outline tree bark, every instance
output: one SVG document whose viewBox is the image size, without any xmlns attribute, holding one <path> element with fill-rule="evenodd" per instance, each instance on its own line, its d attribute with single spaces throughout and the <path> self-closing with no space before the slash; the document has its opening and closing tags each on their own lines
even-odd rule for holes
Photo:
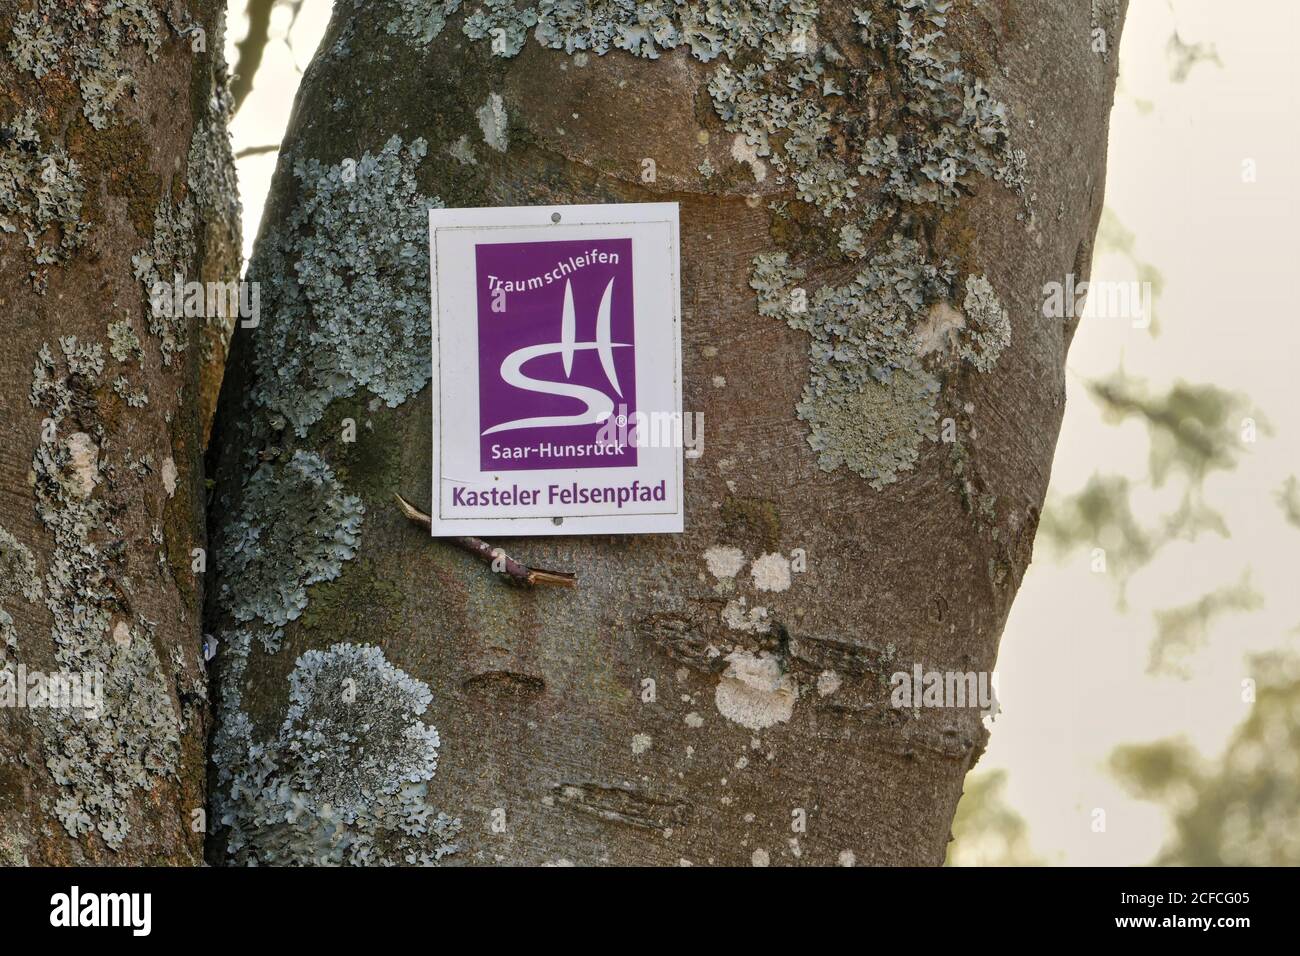
<svg viewBox="0 0 1300 956">
<path fill-rule="evenodd" d="M 236 336 L 214 444 L 219 462 L 213 528 L 221 574 L 208 611 L 222 642 L 213 768 L 214 862 L 710 863 L 941 864 L 963 780 L 987 740 L 981 707 L 892 707 L 892 674 L 990 671 L 1013 596 L 1028 563 L 1062 413 L 1070 323 L 1041 317 L 1044 283 L 1087 274 L 1101 204 L 1121 5 L 1066 2 L 926 3 L 778 3 L 642 4 L 634 14 L 572 3 L 457 11 L 458 3 L 340 3 L 301 88 L 251 270 L 263 286 L 263 324 Z M 513 587 L 470 554 L 422 533 L 393 501 L 396 493 L 427 513 L 432 432 L 425 208 L 637 201 L 680 202 L 685 409 L 704 414 L 704 456 L 687 462 L 684 535 L 503 540 L 520 563 L 577 573 L 577 589 Z"/>
<path fill-rule="evenodd" d="M 0 713 L 0 865 L 200 863 L 203 857 L 208 710 L 201 644 L 202 575 L 192 569 L 205 543 L 203 441 L 216 404 L 228 335 L 228 323 L 154 315 L 149 299 L 153 279 L 237 280 L 240 258 L 238 203 L 226 130 L 221 6 L 217 3 L 134 0 L 112 5 L 32 1 L 6 4 L 0 21 L 0 328 Z M 67 679 L 67 696 L 55 692 L 57 678 Z"/>
</svg>

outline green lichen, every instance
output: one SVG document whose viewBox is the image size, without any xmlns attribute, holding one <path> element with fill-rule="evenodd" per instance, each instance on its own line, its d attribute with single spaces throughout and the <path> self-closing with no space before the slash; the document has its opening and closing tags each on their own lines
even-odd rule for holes
<svg viewBox="0 0 1300 956">
<path fill-rule="evenodd" d="M 138 236 L 148 236 L 152 228 L 155 210 L 162 190 L 162 178 L 153 170 L 151 160 L 157 149 L 140 119 L 124 118 L 104 130 L 96 130 L 83 120 L 74 121 L 67 132 L 67 149 L 82 167 L 82 174 L 88 185 L 86 201 L 83 207 L 83 219 L 92 223 L 104 221 L 104 199 L 111 196 L 125 204 L 127 215 Z"/>
<path fill-rule="evenodd" d="M 319 432 L 321 436 L 335 436 L 332 441 L 319 443 L 318 450 L 331 461 L 339 481 L 364 500 L 388 502 L 397 481 L 403 443 L 401 429 L 394 420 L 381 412 L 382 402 L 373 398 L 366 403 L 355 398 L 340 400 L 332 405 L 323 419 Z M 344 440 L 343 430 L 347 419 L 351 419 L 357 433 L 348 440 Z"/>
<path fill-rule="evenodd" d="M 258 382 L 252 397 L 257 406 L 284 416 L 301 437 L 333 400 L 366 389 L 393 408 L 424 387 L 431 376 L 429 298 L 427 255 L 427 210 L 441 201 L 421 195 L 413 172 L 428 150 L 422 138 L 405 145 L 394 135 L 377 154 L 366 153 L 357 161 L 327 167 L 314 159 L 296 162 L 294 172 L 300 183 L 298 200 L 279 231 L 263 241 L 249 279 L 262 281 L 264 315 L 256 358 Z"/>
<path fill-rule="evenodd" d="M 991 371 L 1003 351 L 1011 344 L 1011 330 L 1009 318 L 988 281 L 983 275 L 970 275 L 966 281 L 966 294 L 963 305 L 965 314 L 965 326 L 959 336 L 961 341 L 960 352 L 962 358 L 981 372 Z"/>
<path fill-rule="evenodd" d="M 338 580 L 322 583 L 312 591 L 309 603 L 299 620 L 299 626 L 306 630 L 322 634 L 339 633 L 380 640 L 388 633 L 390 626 L 383 614 L 374 614 L 373 607 L 392 609 L 400 607 L 404 598 L 402 590 L 390 580 L 377 573 L 372 563 L 363 558 L 350 563 Z"/>
</svg>

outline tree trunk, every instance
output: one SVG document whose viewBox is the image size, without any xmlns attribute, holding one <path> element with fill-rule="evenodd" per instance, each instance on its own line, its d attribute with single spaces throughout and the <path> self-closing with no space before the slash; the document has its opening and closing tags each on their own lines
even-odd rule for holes
<svg viewBox="0 0 1300 956">
<path fill-rule="evenodd" d="M 1070 324 L 1041 317 L 1044 283 L 1086 274 L 1100 208 L 1121 7 L 1070 2 L 847 2 L 600 5 L 542 3 L 535 7 L 343 0 L 301 88 L 251 271 L 263 285 L 263 323 L 236 336 L 214 444 L 220 459 L 213 529 L 220 579 L 208 611 L 222 638 L 214 760 L 215 862 L 716 863 L 941 864 L 962 782 L 987 739 L 981 707 L 892 707 L 894 673 L 991 671 L 1009 606 L 1029 560 L 1061 416 Z M 515 588 L 471 555 L 420 531 L 393 503 L 396 492 L 428 511 L 431 422 L 426 208 L 641 201 L 681 203 L 684 407 L 704 414 L 704 455 L 687 463 L 684 535 L 523 539 L 500 542 L 526 564 L 577 572 L 578 589 Z"/>
<path fill-rule="evenodd" d="M 226 131 L 221 7 L 214 2 L 85 4 L 33 0 L 5 5 L 0 19 L 0 291 L 0 735 L 0 864 L 198 864 L 203 858 L 207 708 L 201 643 L 202 575 L 192 571 L 205 543 L 202 444 L 215 407 L 228 336 L 227 323 L 155 315 L 149 301 L 154 280 L 237 280 L 240 255 L 238 204 Z"/>
</svg>

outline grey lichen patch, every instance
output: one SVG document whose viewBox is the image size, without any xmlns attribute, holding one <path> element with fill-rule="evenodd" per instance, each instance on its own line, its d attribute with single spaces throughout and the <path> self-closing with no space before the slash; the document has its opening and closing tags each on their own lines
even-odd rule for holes
<svg viewBox="0 0 1300 956">
<path fill-rule="evenodd" d="M 715 545 L 705 551 L 704 558 L 709 571 L 717 580 L 734 579 L 744 567 L 745 561 L 744 553 L 738 548 L 731 546 Z"/>
<path fill-rule="evenodd" d="M 148 246 L 132 257 L 135 277 L 142 283 L 146 297 L 152 298 L 154 288 L 160 283 L 169 287 L 179 275 L 184 282 L 197 278 L 190 273 L 199 250 L 199 239 L 206 229 L 232 230 L 231 235 L 237 235 L 240 210 L 237 185 L 225 122 L 229 107 L 229 94 L 223 90 L 210 98 L 208 115 L 197 122 L 190 143 L 187 161 L 185 197 L 178 203 L 165 194 L 156 208 L 153 232 Z M 156 337 L 164 365 L 171 365 L 176 355 L 187 348 L 189 319 L 175 303 L 169 308 L 148 309 L 149 332 Z M 227 337 L 233 329 L 234 315 L 207 315 L 207 321 L 222 324 L 222 335 Z M 115 354 L 130 350 L 129 328 L 112 339 Z"/>
<path fill-rule="evenodd" d="M 990 94 L 983 80 L 965 73 L 958 54 L 944 44 L 951 0 L 892 0 L 895 15 L 891 22 L 879 21 L 868 11 L 856 11 L 861 40 L 866 47 L 897 56 L 904 107 L 896 119 L 897 127 L 865 141 L 858 173 L 875 177 L 880 182 L 883 194 L 903 203 L 952 205 L 973 173 L 1000 182 L 1017 191 L 1024 188 L 1025 154 L 1011 146 L 1008 107 Z"/>
<path fill-rule="evenodd" d="M 18 636 L 13 617 L 0 605 L 0 669 L 8 669 L 17 658 L 18 646 Z"/>
<path fill-rule="evenodd" d="M 235 279 L 242 256 L 240 244 L 242 209 L 228 125 L 233 111 L 233 100 L 226 83 L 224 58 L 219 57 L 215 88 L 208 101 L 206 115 L 196 123 L 188 151 L 186 177 L 188 197 L 204 241 L 204 262 L 227 265 L 229 279 Z M 234 328 L 235 316 L 208 316 L 209 321 L 221 324 L 221 341 L 227 342 Z M 224 17 L 220 24 L 219 36 L 224 34 Z"/>
<path fill-rule="evenodd" d="M 16 660 L 18 646 L 17 631 L 12 617 L 5 608 L 5 603 L 14 597 L 21 597 L 30 603 L 38 601 L 43 593 L 34 556 L 31 551 L 4 528 L 0 528 L 0 665 L 7 667 Z"/>
<path fill-rule="evenodd" d="M 893 481 L 916 462 L 922 438 L 932 438 L 940 383 L 921 366 L 915 343 L 915 330 L 925 317 L 928 304 L 948 298 L 954 274 L 947 263 L 932 265 L 925 260 L 916 242 L 896 236 L 885 251 L 869 260 L 847 285 L 821 287 L 810 297 L 798 295 L 803 272 L 789 266 L 784 254 L 769 254 L 756 258 L 752 285 L 758 293 L 760 314 L 783 317 L 791 327 L 810 334 L 810 378 L 796 412 L 810 427 L 809 445 L 819 453 L 820 467 L 830 471 L 844 464 L 879 488 Z"/>
<path fill-rule="evenodd" d="M 936 402 L 939 391 L 938 381 L 923 371 L 900 371 L 888 382 L 868 381 L 854 390 L 834 391 L 807 399 L 798 406 L 799 416 L 811 423 L 810 445 L 819 452 L 819 465 L 829 472 L 842 465 L 847 466 L 879 489 L 898 480 L 900 474 L 913 468 L 919 456 L 922 439 L 935 440 Z"/>
<path fill-rule="evenodd" d="M 777 552 L 761 554 L 752 563 L 751 576 L 754 587 L 759 590 L 778 592 L 788 590 L 792 584 L 790 559 Z"/>
<path fill-rule="evenodd" d="M 138 83 L 134 70 L 137 49 L 150 59 L 156 59 L 166 32 L 153 0 L 106 0 L 100 3 L 68 3 L 61 0 L 36 0 L 35 5 L 19 14 L 14 23 L 11 41 L 5 49 L 18 69 L 40 79 L 54 72 L 63 72 L 80 87 L 84 115 L 96 130 L 108 127 L 111 114 L 127 96 L 135 96 Z"/>
<path fill-rule="evenodd" d="M 69 417 L 82 415 L 84 396 L 93 392 L 103 368 L 103 348 L 68 337 L 60 341 L 61 361 L 46 344 L 40 349 L 31 394 L 33 404 L 41 405 L 55 428 L 43 428 L 32 466 L 37 515 L 51 539 L 44 582 L 45 602 L 53 620 L 51 632 L 57 669 L 99 682 L 102 693 L 96 708 L 42 708 L 31 712 L 41 735 L 48 770 L 61 791 L 51 810 L 73 838 L 97 830 L 107 847 L 120 849 L 130 830 L 128 813 L 133 792 L 150 789 L 158 779 L 175 776 L 180 750 L 180 718 L 162 672 L 149 629 L 124 644 L 110 639 L 110 627 L 121 606 L 117 575 L 110 571 L 122 558 L 111 538 L 112 525 L 101 490 L 103 483 L 99 455 L 105 437 L 97 424 L 74 431 Z"/>
<path fill-rule="evenodd" d="M 19 595 L 29 602 L 35 602 L 40 599 L 43 590 L 38 576 L 36 562 L 31 550 L 4 528 L 0 528 L 0 602 Z"/>
<path fill-rule="evenodd" d="M 933 303 L 915 331 L 914 342 L 918 356 L 944 355 L 951 352 L 980 372 L 991 372 L 1002 352 L 1011 344 L 1011 326 L 1009 317 L 987 278 L 982 275 L 968 275 L 965 282 L 965 295 L 960 310 L 947 300 L 939 300 Z"/>
<path fill-rule="evenodd" d="M 446 153 L 462 165 L 477 165 L 477 158 L 467 135 L 463 135 L 446 149 Z"/>
<path fill-rule="evenodd" d="M 143 390 L 134 390 L 126 376 L 118 375 L 112 383 L 112 390 L 131 408 L 141 408 L 150 404 L 147 392 Z"/>
<path fill-rule="evenodd" d="M 449 17 L 459 9 L 462 0 L 396 0 L 397 13 L 385 25 L 386 31 L 392 35 L 402 36 L 414 44 L 427 44 L 440 35 Z M 359 10 L 368 0 L 354 0 L 354 4 Z"/>
<path fill-rule="evenodd" d="M 750 607 L 746 598 L 742 596 L 729 600 L 720 612 L 720 619 L 728 628 L 745 633 L 758 634 L 767 634 L 771 628 L 771 623 L 768 619 L 768 609 L 763 606 Z"/>
<path fill-rule="evenodd" d="M 463 33 L 471 39 L 490 39 L 493 55 L 504 57 L 513 57 L 521 50 L 527 39 L 527 31 L 538 23 L 538 13 L 531 5 L 517 10 L 513 0 L 484 0 L 484 5 L 465 18 Z"/>
<path fill-rule="evenodd" d="M 836 223 L 838 259 L 867 264 L 846 285 L 822 285 L 810 299 L 799 284 L 805 273 L 780 252 L 756 257 L 751 285 L 758 293 L 760 314 L 777 316 L 811 336 L 809 381 L 796 413 L 810 424 L 810 441 L 824 470 L 847 466 L 879 488 L 913 467 L 923 438 L 932 438 L 941 386 L 936 367 L 950 344 L 978 371 L 988 371 L 1010 342 L 1010 322 L 984 276 L 971 276 L 967 282 L 962 316 L 953 305 L 955 272 L 951 262 L 914 240 L 917 216 L 951 209 L 980 176 L 1023 195 L 1025 155 L 1011 145 L 1008 108 L 960 66 L 960 56 L 945 44 L 950 0 L 890 0 L 880 12 L 855 10 L 861 54 L 897 74 L 896 89 L 868 83 L 861 105 L 843 100 L 843 55 L 830 44 L 810 56 L 717 69 L 708 86 L 718 116 L 776 170 L 778 182 L 788 182 L 796 199 Z M 873 255 L 867 238 L 879 223 L 898 223 Z M 786 216 L 788 203 L 775 203 L 778 216 Z"/>
<path fill-rule="evenodd" d="M 916 328 L 914 338 L 917 354 L 922 357 L 955 348 L 957 344 L 957 336 L 966 324 L 965 315 L 946 300 L 940 300 L 930 306 L 925 317 Z"/>
<path fill-rule="evenodd" d="M 765 651 L 757 655 L 745 650 L 737 650 L 725 657 L 728 665 L 715 690 L 715 705 L 724 718 L 751 730 L 758 731 L 789 720 L 798 697 L 798 686 L 794 679 L 783 671 L 779 661 Z"/>
<path fill-rule="evenodd" d="M 124 319 L 109 324 L 108 328 L 109 346 L 109 352 L 116 361 L 123 363 L 133 360 L 140 361 L 143 357 L 142 343 L 128 319 Z"/>
<path fill-rule="evenodd" d="M 887 0 L 884 17 L 866 9 L 855 10 L 856 37 L 822 43 L 817 35 L 818 4 L 812 0 L 711 0 L 701 3 L 619 0 L 544 0 L 517 6 L 514 0 L 487 0 L 466 18 L 463 30 L 469 38 L 489 41 L 494 55 L 510 57 L 522 50 L 529 27 L 539 45 L 581 55 L 619 50 L 653 60 L 663 51 L 684 48 L 703 63 L 723 59 L 706 84 L 714 109 L 728 130 L 741 136 L 751 168 L 764 159 L 776 169 L 778 183 L 791 186 L 797 199 L 856 228 L 869 225 L 905 204 L 953 205 L 975 176 L 986 176 L 1019 191 L 1024 186 L 1025 155 L 1011 146 L 1008 111 L 979 78 L 966 74 L 957 52 L 944 43 L 952 0 Z M 437 34 L 460 3 L 405 2 L 388 30 L 426 37 Z M 868 72 L 857 60 L 899 77 L 889 96 L 883 84 L 868 84 L 861 97 L 849 99 L 844 94 Z M 861 47 L 851 59 L 841 48 L 856 41 Z M 871 126 L 885 127 L 868 136 Z"/>
<path fill-rule="evenodd" d="M 8 827 L 0 832 L 0 866 L 11 867 L 25 867 L 31 865 L 26 851 L 28 843 L 20 829 L 16 827 Z"/>
<path fill-rule="evenodd" d="M 539 0 L 534 4 L 505 0 L 481 0 L 463 23 L 463 31 L 469 38 L 489 40 L 493 55 L 512 58 L 523 48 L 530 28 L 539 45 L 581 56 L 589 51 L 601 56 L 614 49 L 655 60 L 665 51 L 683 47 L 704 63 L 724 56 L 735 58 L 757 53 L 774 61 L 808 53 L 816 46 L 815 22 L 818 6 L 813 0 L 711 0 L 701 3 L 685 3 L 674 0 Z M 462 5 L 461 0 L 396 0 L 397 14 L 385 25 L 388 32 L 422 45 L 439 35 L 449 19 Z"/>
<path fill-rule="evenodd" d="M 614 48 L 654 60 L 662 51 L 684 46 L 698 59 L 706 62 L 723 55 L 735 57 L 747 51 L 763 50 L 775 58 L 783 58 L 802 45 L 816 42 L 810 36 L 818 5 L 810 0 L 711 0 L 701 3 L 680 3 L 666 0 L 638 4 L 629 0 L 538 0 L 536 38 L 541 45 L 573 53 L 587 50 L 602 55 Z"/>
<path fill-rule="evenodd" d="M 65 654 L 60 663 L 69 668 L 75 664 L 83 673 L 96 668 L 103 677 L 103 707 L 98 710 L 39 711 L 46 744 L 46 765 L 54 781 L 65 789 L 54 805 L 54 812 L 69 834 L 76 836 L 96 828 L 109 848 L 119 849 L 131 829 L 125 814 L 133 790 L 149 790 L 157 779 L 174 777 L 180 754 L 180 721 L 151 639 L 143 634 L 124 646 L 105 640 L 103 631 L 98 632 L 99 647 L 89 654 L 90 644 L 81 642 L 76 655 Z M 94 632 L 86 628 L 82 636 L 88 641 Z"/>
<path fill-rule="evenodd" d="M 506 152 L 509 146 L 508 119 L 502 96 L 497 93 L 490 93 L 487 99 L 476 113 L 482 131 L 484 143 L 491 148 L 499 152 Z"/>
<path fill-rule="evenodd" d="M 983 275 L 969 275 L 966 281 L 966 294 L 963 305 L 966 318 L 965 327 L 959 335 L 961 357 L 981 372 L 988 372 L 994 367 L 1001 354 L 1011 344 L 1011 328 L 1008 315 L 989 282 Z"/>
<path fill-rule="evenodd" d="M 197 252 L 196 232 L 197 226 L 192 198 L 188 197 L 179 204 L 173 203 L 170 196 L 164 196 L 156 210 L 153 233 L 149 246 L 132 257 L 134 275 L 143 285 L 148 296 L 158 284 L 170 286 L 178 275 L 184 282 Z M 187 344 L 187 320 L 180 308 L 151 308 L 147 311 L 150 333 L 156 336 L 164 365 L 171 365 L 176 354 L 183 351 Z"/>
<path fill-rule="evenodd" d="M 74 498 L 82 500 L 88 499 L 102 479 L 99 464 L 99 446 L 91 436 L 84 432 L 75 432 L 60 441 L 60 466 L 57 477 L 63 491 Z"/>
<path fill-rule="evenodd" d="M 33 372 L 33 382 L 30 392 L 30 402 L 35 407 L 45 406 L 51 421 L 57 424 L 73 407 L 77 393 L 83 393 L 96 382 L 104 367 L 103 347 L 97 344 L 80 342 L 74 335 L 59 338 L 60 360 L 56 358 L 48 343 L 42 343 Z"/>
<path fill-rule="evenodd" d="M 745 161 L 753 170 L 774 166 L 777 183 L 790 186 L 796 198 L 858 231 L 906 204 L 952 205 L 978 174 L 1022 190 L 1026 156 L 1011 146 L 1008 111 L 979 78 L 966 74 L 958 54 L 944 43 L 951 0 L 888 0 L 883 18 L 868 10 L 855 10 L 857 35 L 838 44 L 818 40 L 818 4 L 812 0 L 709 0 L 703 3 L 563 0 L 545 0 L 517 6 L 514 0 L 487 0 L 466 18 L 463 31 L 472 39 L 489 41 L 493 54 L 509 58 L 522 50 L 529 27 L 539 45 L 579 55 L 617 50 L 652 59 L 679 47 L 703 62 L 722 60 L 706 84 L 714 109 L 728 130 L 740 136 Z M 389 25 L 390 32 L 435 36 L 460 3 L 401 3 L 402 16 Z M 853 58 L 897 74 L 899 82 L 888 98 L 883 84 L 868 84 L 865 97 L 849 99 L 844 94 L 869 71 L 849 66 Z M 850 59 L 841 48 L 855 41 L 863 48 Z M 871 126 L 885 127 L 868 136 Z"/>
<path fill-rule="evenodd" d="M 983 175 L 1018 190 L 1023 187 L 1024 154 L 1010 147 L 1007 108 L 961 68 L 957 54 L 942 44 L 950 3 L 943 0 L 893 0 L 887 22 L 862 9 L 856 12 L 862 55 L 877 62 L 882 76 L 889 69 L 897 75 L 898 89 L 887 99 L 885 87 L 868 84 L 859 101 L 844 99 L 852 79 L 844 55 L 834 44 L 808 45 L 812 25 L 794 26 L 783 36 L 803 37 L 800 45 L 760 45 L 761 60 L 741 66 L 720 65 L 707 84 L 714 107 L 728 129 L 742 135 L 758 157 L 766 157 L 778 173 L 777 182 L 792 184 L 797 200 L 844 221 L 839 230 L 848 254 L 858 245 L 864 228 L 908 205 L 937 204 L 945 209 L 957 200 L 974 175 Z"/>
<path fill-rule="evenodd" d="M 351 822 L 366 809 L 375 794 L 392 795 L 405 783 L 429 781 L 436 771 L 440 741 L 437 730 L 419 720 L 433 698 L 427 686 L 389 663 L 378 647 L 335 644 L 326 651 L 308 651 L 300 657 L 289 680 L 289 709 L 280 735 L 288 755 L 297 759 L 292 785 L 329 804 Z"/>
<path fill-rule="evenodd" d="M 294 172 L 300 182 L 297 203 L 277 232 L 264 239 L 250 279 L 262 282 L 262 320 L 256 357 L 258 384 L 251 398 L 263 409 L 283 415 L 301 437 L 323 414 L 330 402 L 365 388 L 394 408 L 425 386 L 431 375 L 427 234 L 427 210 L 441 201 L 421 194 L 413 173 L 428 151 L 422 138 L 407 144 L 394 135 L 379 152 L 328 167 L 313 159 L 295 163 Z"/>
<path fill-rule="evenodd" d="M 213 748 L 219 783 L 214 799 L 218 825 L 228 830 L 226 845 L 231 862 L 255 864 L 431 865 L 454 851 L 461 822 L 435 810 L 427 801 L 427 786 L 436 771 L 440 741 L 437 730 L 422 719 L 433 697 L 427 685 L 389 663 L 378 647 L 339 643 L 323 651 L 311 650 L 299 657 L 289 678 L 289 709 L 274 741 L 253 743 L 250 720 L 242 713 L 239 689 L 253 638 L 246 630 L 231 635 L 227 653 L 233 657 L 222 699 L 222 728 Z"/>
<path fill-rule="evenodd" d="M 86 188 L 80 167 L 60 145 L 46 142 L 37 130 L 35 110 L 26 110 L 0 129 L 0 233 L 21 233 L 37 267 L 63 262 L 82 244 L 86 229 L 81 217 Z"/>
<path fill-rule="evenodd" d="M 240 623 L 258 619 L 278 628 L 299 617 L 307 604 L 307 589 L 313 584 L 338 578 L 344 563 L 356 554 L 365 509 L 359 497 L 345 494 L 330 468 L 316 453 L 299 450 L 284 464 L 263 463 L 247 482 L 240 512 L 224 525 L 219 554 L 224 576 L 220 594 L 223 603 Z"/>
</svg>

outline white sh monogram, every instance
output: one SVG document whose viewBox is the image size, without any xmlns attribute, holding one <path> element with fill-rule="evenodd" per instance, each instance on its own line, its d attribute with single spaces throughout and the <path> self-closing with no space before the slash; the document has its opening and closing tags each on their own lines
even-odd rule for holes
<svg viewBox="0 0 1300 956">
<path fill-rule="evenodd" d="M 509 354 L 501 363 L 500 374 L 505 382 L 522 390 L 544 394 L 574 398 L 584 403 L 586 411 L 574 415 L 533 417 L 501 423 L 482 431 L 483 435 L 525 428 L 597 424 L 607 420 L 615 408 L 610 396 L 597 389 L 571 383 L 532 378 L 522 371 L 522 366 L 532 359 L 557 353 L 561 355 L 565 378 L 571 377 L 574 351 L 596 349 L 607 380 L 617 396 L 622 397 L 613 358 L 613 348 L 629 347 L 628 343 L 611 342 L 611 307 L 612 291 L 615 279 L 611 278 L 603 293 L 596 320 L 596 342 L 577 342 L 575 309 L 570 281 L 566 281 L 559 343 L 545 343 L 524 347 Z"/>
</svg>

